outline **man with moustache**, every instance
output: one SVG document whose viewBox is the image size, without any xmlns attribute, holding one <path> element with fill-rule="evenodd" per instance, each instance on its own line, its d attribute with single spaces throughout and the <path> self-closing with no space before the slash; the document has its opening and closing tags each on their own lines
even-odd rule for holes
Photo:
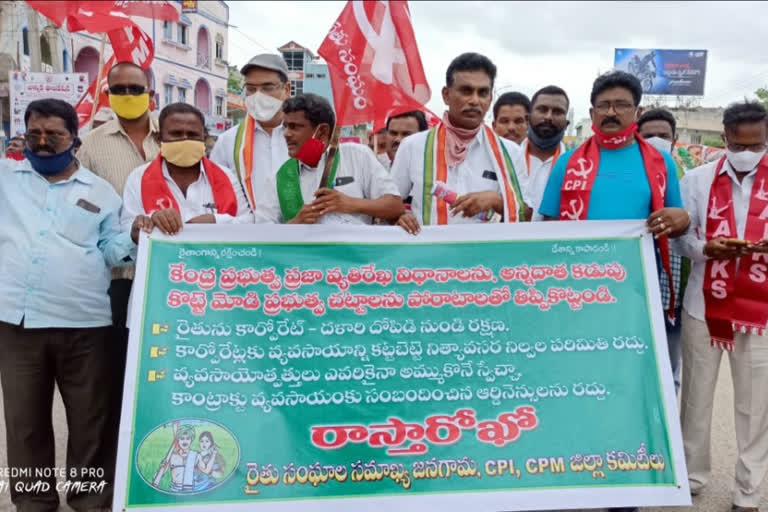
<svg viewBox="0 0 768 512">
<path fill-rule="evenodd" d="M 448 107 L 440 124 L 433 129 L 410 136 L 400 144 L 392 169 L 392 175 L 403 198 L 412 197 L 411 213 L 404 213 L 396 223 L 408 232 L 415 235 L 420 231 L 420 225 L 441 225 L 461 223 L 479 223 L 500 219 L 506 222 L 517 222 L 525 219 L 525 209 L 513 162 L 519 157 L 519 147 L 513 142 L 501 138 L 483 121 L 491 103 L 496 67 L 487 57 L 476 53 L 466 53 L 454 58 L 446 73 L 446 85 L 442 91 L 443 99 Z"/>
<path fill-rule="evenodd" d="M 234 170 L 245 191 L 252 211 L 265 199 L 266 181 L 274 176 L 283 163 L 289 158 L 288 149 L 284 138 L 283 115 L 282 107 L 284 101 L 290 97 L 291 87 L 288 77 L 288 66 L 280 55 L 272 54 L 261 54 L 253 57 L 240 71 L 245 80 L 244 88 L 245 104 L 248 114 L 242 122 L 220 135 L 210 154 L 210 159 L 219 166 Z"/>
<path fill-rule="evenodd" d="M 313 224 L 371 224 L 374 218 L 394 222 L 403 212 L 403 203 L 390 176 L 367 147 L 360 144 L 344 143 L 335 150 L 329 146 L 336 122 L 334 111 L 326 99 L 314 94 L 306 93 L 289 99 L 283 105 L 285 138 L 291 158 L 284 163 L 274 177 L 267 180 L 266 200 L 258 206 L 255 215 L 257 223 Z M 322 183 L 324 174 L 327 181 Z"/>
<path fill-rule="evenodd" d="M 520 92 L 508 92 L 503 94 L 499 97 L 494 105 L 493 110 L 494 118 L 492 126 L 496 134 L 517 144 L 521 144 L 525 138 L 527 134 L 529 118 L 531 111 L 531 102 L 526 95 Z"/>
<path fill-rule="evenodd" d="M 546 220 L 598 220 L 647 219 L 648 229 L 657 239 L 663 269 L 671 280 L 669 237 L 680 237 L 688 228 L 691 221 L 687 211 L 683 209 L 675 162 L 668 153 L 659 151 L 638 134 L 636 121 L 642 96 L 642 87 L 636 77 L 624 72 L 616 71 L 599 76 L 593 84 L 590 112 L 594 134 L 584 144 L 562 156 L 553 167 L 539 210 Z M 672 292 L 666 314 L 675 322 L 676 297 Z M 617 511 L 631 512 L 638 509 L 632 507 L 611 509 Z"/>
<path fill-rule="evenodd" d="M 535 93 L 532 99 L 530 119 L 527 132 L 528 136 L 521 146 L 521 151 L 524 156 L 525 167 L 518 170 L 520 181 L 525 183 L 525 197 L 528 205 L 532 210 L 532 220 L 537 222 L 544 219 L 538 211 L 552 168 L 559 158 L 567 150 L 561 140 L 569 123 L 567 116 L 569 105 L 569 99 L 564 89 L 551 85 L 541 89 Z"/>
<path fill-rule="evenodd" d="M 388 141 L 387 148 L 387 152 L 390 162 L 394 162 L 395 156 L 399 147 L 401 142 L 407 137 L 416 133 L 427 130 L 428 124 L 424 112 L 418 110 L 414 110 L 396 115 L 389 118 L 386 126 Z"/>
</svg>

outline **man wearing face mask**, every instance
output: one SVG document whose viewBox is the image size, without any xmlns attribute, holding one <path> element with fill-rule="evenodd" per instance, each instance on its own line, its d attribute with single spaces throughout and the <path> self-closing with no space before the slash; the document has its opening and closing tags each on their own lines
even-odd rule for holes
<svg viewBox="0 0 768 512">
<path fill-rule="evenodd" d="M 562 141 L 566 129 L 569 123 L 567 116 L 569 105 L 569 99 L 565 91 L 559 87 L 551 85 L 541 89 L 534 94 L 532 98 L 530 120 L 527 130 L 527 138 L 523 142 L 521 146 L 525 164 L 522 169 L 518 169 L 518 177 L 524 184 L 525 196 L 528 206 L 532 208 L 532 221 L 538 221 L 543 220 L 543 216 L 537 211 L 553 166 L 566 149 Z"/>
<path fill-rule="evenodd" d="M 374 218 L 394 221 L 403 213 L 403 205 L 392 179 L 366 146 L 350 143 L 341 144 L 333 153 L 332 160 L 326 163 L 329 157 L 328 144 L 335 127 L 335 117 L 332 107 L 324 98 L 314 94 L 303 94 L 287 100 L 284 105 L 284 133 L 291 158 L 285 162 L 268 185 L 269 197 L 256 209 L 256 222 L 299 224 L 333 223 L 338 224 L 371 224 Z M 329 170 L 326 183 L 321 183 L 327 166 Z"/>
<path fill-rule="evenodd" d="M 25 113 L 26 135 L 25 161 L 0 160 L 0 226 L 0 347 L 0 380 L 2 384 L 9 468 L 29 468 L 28 477 L 11 475 L 10 486 L 11 500 L 18 510 L 56 511 L 59 503 L 55 475 L 44 479 L 35 475 L 55 466 L 55 447 L 51 406 L 56 384 L 64 400 L 68 426 L 67 474 L 77 474 L 85 490 L 103 480 L 109 483 L 102 493 L 69 491 L 67 503 L 77 511 L 104 510 L 111 506 L 115 463 L 110 418 L 111 403 L 122 401 L 104 384 L 110 380 L 109 347 L 114 341 L 111 330 L 112 318 L 107 292 L 110 282 L 110 267 L 134 262 L 139 229 L 151 230 L 151 220 L 143 216 L 135 219 L 129 231 L 121 232 L 119 222 L 121 200 L 110 184 L 85 168 L 73 155 L 79 120 L 73 107 L 62 100 L 48 99 L 30 102 Z M 40 480 L 51 486 L 47 490 L 31 491 Z M 87 477 L 98 470 L 99 479 Z"/>
<path fill-rule="evenodd" d="M 663 271 L 671 278 L 669 238 L 684 234 L 690 223 L 688 213 L 682 208 L 676 164 L 669 153 L 659 151 L 638 134 L 636 121 L 642 96 L 642 88 L 637 78 L 625 72 L 615 71 L 599 76 L 592 87 L 590 112 L 594 134 L 584 144 L 560 157 L 551 172 L 539 210 L 546 220 L 602 220 L 647 219 L 648 230 L 656 235 Z M 676 296 L 672 293 L 666 313 L 671 321 L 675 321 Z"/>
<path fill-rule="evenodd" d="M 664 109 L 652 109 L 644 112 L 638 120 L 638 132 L 646 141 L 660 151 L 671 154 L 677 138 L 676 133 L 676 122 L 674 116 L 668 111 Z M 677 321 L 673 324 L 665 316 L 665 325 L 670 359 L 676 392 L 680 389 L 681 350 L 680 345 L 681 322 Z M 681 299 L 684 295 L 685 286 L 690 270 L 690 260 L 683 258 L 673 250 L 670 254 L 670 264 L 675 296 Z M 662 296 L 662 305 L 666 310 L 669 306 L 670 290 L 670 282 L 666 273 L 659 269 L 659 284 Z M 682 300 L 677 300 L 675 317 L 679 319 L 682 309 Z M 683 170 L 678 167 L 678 178 L 683 178 Z"/>
<path fill-rule="evenodd" d="M 12 137 L 10 140 L 6 150 L 5 158 L 13 160 L 20 161 L 24 159 L 24 139 L 21 137 Z"/>
<path fill-rule="evenodd" d="M 730 105 L 723 114 L 725 154 L 722 158 L 687 172 L 681 183 L 685 204 L 692 217 L 692 229 L 675 242 L 676 250 L 692 260 L 692 270 L 683 306 L 682 325 L 683 369 L 681 399 L 681 424 L 691 493 L 695 495 L 703 491 L 711 476 L 710 437 L 714 395 L 724 350 L 728 354 L 734 391 L 735 420 L 738 452 L 732 510 L 736 512 L 756 512 L 761 501 L 760 488 L 768 472 L 768 338 L 765 334 L 768 316 L 768 159 L 766 148 L 768 113 L 762 104 L 748 102 Z"/>
<path fill-rule="evenodd" d="M 250 205 L 253 210 L 265 199 L 267 178 L 272 178 L 280 167 L 289 157 L 284 135 L 282 106 L 284 101 L 290 97 L 291 91 L 287 65 L 281 56 L 273 54 L 262 54 L 254 57 L 240 70 L 245 79 L 244 90 L 246 107 L 248 114 L 241 123 L 220 135 L 211 153 L 211 160 L 221 166 L 234 170 L 244 189 Z"/>
<path fill-rule="evenodd" d="M 124 193 L 124 203 L 121 215 L 121 224 L 125 230 L 137 217 L 145 215 L 150 216 L 155 226 L 166 234 L 177 234 L 185 223 L 231 223 L 253 223 L 253 216 L 241 185 L 230 170 L 217 165 L 205 157 L 205 122 L 203 114 L 197 108 L 185 103 L 175 103 L 167 106 L 161 111 L 159 119 L 160 154 L 153 161 L 138 168 L 129 176 Z"/>
<path fill-rule="evenodd" d="M 159 149 L 156 139 L 157 123 L 150 114 L 149 106 L 154 94 L 145 71 L 131 62 L 121 62 L 114 65 L 107 74 L 108 96 L 111 108 L 116 117 L 86 134 L 76 154 L 82 165 L 110 183 L 121 197 L 126 181 L 132 170 L 157 156 Z M 109 291 L 114 329 L 113 341 L 110 345 L 111 355 L 111 384 L 117 397 L 122 395 L 128 339 L 128 330 L 126 326 L 128 305 L 135 269 L 134 265 L 113 268 L 111 272 L 112 278 Z M 109 414 L 114 433 L 118 429 L 121 410 L 120 400 L 115 400 Z M 117 451 L 117 437 L 112 441 Z"/>
<path fill-rule="evenodd" d="M 405 213 L 396 223 L 409 233 L 415 235 L 420 232 L 420 225 L 442 225 L 460 223 L 482 223 L 500 219 L 506 222 L 517 222 L 525 219 L 525 208 L 515 170 L 519 163 L 519 147 L 513 142 L 499 137 L 483 121 L 491 103 L 496 67 L 487 57 L 474 53 L 465 53 L 455 58 L 448 67 L 446 74 L 446 85 L 442 91 L 443 99 L 448 107 L 440 124 L 431 130 L 415 134 L 402 141 L 391 171 L 402 197 L 412 197 L 412 213 Z"/>
</svg>

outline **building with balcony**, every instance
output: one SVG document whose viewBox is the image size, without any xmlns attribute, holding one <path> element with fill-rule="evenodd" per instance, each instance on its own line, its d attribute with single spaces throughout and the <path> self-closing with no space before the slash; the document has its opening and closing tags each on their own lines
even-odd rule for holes
<svg viewBox="0 0 768 512">
<path fill-rule="evenodd" d="M 320 95 L 326 99 L 333 105 L 333 98 L 327 64 L 318 57 L 310 50 L 300 45 L 293 40 L 277 49 L 285 59 L 289 72 L 289 79 L 291 83 L 291 96 L 304 93 L 312 93 Z"/>
</svg>

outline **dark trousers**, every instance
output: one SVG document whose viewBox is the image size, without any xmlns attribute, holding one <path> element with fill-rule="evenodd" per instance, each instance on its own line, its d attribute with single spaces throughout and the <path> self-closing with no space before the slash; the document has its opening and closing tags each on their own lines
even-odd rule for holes
<svg viewBox="0 0 768 512">
<path fill-rule="evenodd" d="M 108 292 L 111 304 L 113 323 L 111 331 L 108 356 L 109 356 L 108 364 L 110 373 L 109 381 L 110 391 L 114 398 L 111 402 L 109 407 L 107 424 L 108 440 L 112 450 L 112 461 L 116 460 L 121 413 L 128 340 L 128 330 L 126 326 L 127 312 L 130 293 L 132 285 L 132 280 L 126 279 L 116 279 L 111 281 Z"/>
<path fill-rule="evenodd" d="M 19 512 L 41 512 L 56 511 L 59 502 L 55 473 L 46 478 L 42 472 L 55 469 L 55 444 L 52 420 L 54 384 L 58 386 L 65 406 L 69 434 L 66 458 L 68 480 L 98 484 L 105 480 L 108 484 L 94 488 L 101 492 L 67 492 L 67 503 L 78 512 L 90 508 L 111 506 L 114 463 L 109 445 L 106 441 L 107 415 L 113 397 L 104 391 L 109 375 L 107 352 L 111 327 L 66 329 L 60 328 L 32 329 L 0 322 L 0 382 L 2 386 L 8 460 L 8 466 L 24 471 L 21 477 L 10 477 L 11 499 Z M 27 491 L 16 491 L 18 481 L 24 482 Z"/>
</svg>

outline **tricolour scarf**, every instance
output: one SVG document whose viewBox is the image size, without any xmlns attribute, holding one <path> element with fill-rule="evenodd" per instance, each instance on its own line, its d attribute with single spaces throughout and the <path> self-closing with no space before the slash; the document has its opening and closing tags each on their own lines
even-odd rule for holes
<svg viewBox="0 0 768 512">
<path fill-rule="evenodd" d="M 704 285 L 705 317 L 712 343 L 726 350 L 734 350 L 734 332 L 752 333 L 764 336 L 768 315 L 768 253 L 754 253 L 737 259 L 708 260 L 706 264 Z M 731 179 L 727 172 L 720 173 L 727 157 L 723 156 L 718 162 L 709 197 L 706 226 L 706 241 L 719 237 L 738 238 L 734 209 Z M 744 235 L 745 240 L 755 242 L 768 237 L 768 191 L 764 188 L 768 178 L 768 155 L 763 157 L 759 164 L 752 189 Z"/>
<path fill-rule="evenodd" d="M 304 201 L 301 189 L 300 178 L 300 164 L 298 160 L 294 158 L 290 158 L 281 166 L 276 175 L 276 183 L 278 199 L 284 223 L 292 220 L 299 212 L 304 205 Z M 336 151 L 328 179 L 326 184 L 327 188 L 334 188 L 336 174 L 340 160 L 339 151 Z M 320 166 L 313 172 L 322 172 Z"/>
<path fill-rule="evenodd" d="M 448 205 L 442 198 L 436 198 L 433 204 L 432 187 L 437 180 L 447 184 L 447 168 L 446 127 L 445 123 L 441 123 L 429 131 L 426 138 L 424 163 L 422 216 L 423 226 L 432 225 L 433 214 L 437 219 L 436 225 L 446 225 L 448 221 Z M 510 157 L 503 143 L 490 127 L 484 126 L 486 141 L 485 145 L 495 169 L 499 182 L 499 191 L 502 195 L 504 204 L 504 222 L 516 222 L 524 220 L 525 208 L 515 170 Z"/>
<path fill-rule="evenodd" d="M 162 170 L 162 156 L 158 155 L 145 171 L 141 180 L 141 194 L 143 209 L 149 215 L 164 208 L 173 208 L 181 213 L 178 205 L 165 180 Z M 202 158 L 201 163 L 207 180 L 212 190 L 217 213 L 236 216 L 238 208 L 235 191 L 229 178 L 223 170 L 207 158 Z"/>
<path fill-rule="evenodd" d="M 651 193 L 651 212 L 664 208 L 667 188 L 667 167 L 663 155 L 633 130 L 637 127 L 633 125 L 621 133 L 610 136 L 595 130 L 595 134 L 573 152 L 567 164 L 561 190 L 560 220 L 586 220 L 593 185 L 598 172 L 600 157 L 600 147 L 608 149 L 616 149 L 626 142 L 633 133 L 640 150 Z M 669 279 L 673 283 L 670 260 L 670 250 L 668 237 L 662 237 L 658 242 L 662 266 Z M 676 300 L 674 289 L 670 287 L 670 298 L 667 313 L 670 322 L 675 323 L 675 304 Z"/>
<path fill-rule="evenodd" d="M 254 133 L 255 127 L 255 119 L 251 116 L 246 114 L 246 118 L 240 123 L 236 134 L 233 159 L 238 178 L 244 187 L 252 209 L 255 211 L 256 207 L 252 184 L 253 160 Z"/>
</svg>

